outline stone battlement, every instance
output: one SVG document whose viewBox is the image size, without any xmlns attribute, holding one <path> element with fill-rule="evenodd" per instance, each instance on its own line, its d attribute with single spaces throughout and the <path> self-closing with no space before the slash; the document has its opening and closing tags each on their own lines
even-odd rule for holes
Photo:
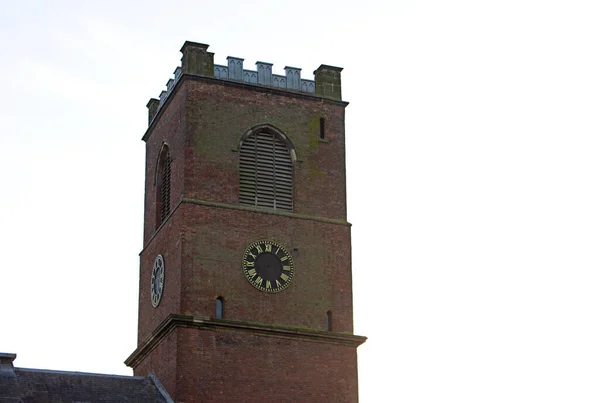
<svg viewBox="0 0 600 403">
<path fill-rule="evenodd" d="M 243 64 L 244 59 L 231 56 L 227 57 L 227 66 L 214 64 L 214 53 L 207 52 L 209 45 L 186 41 L 181 49 L 182 55 L 182 65 L 175 69 L 173 78 L 169 79 L 166 85 L 167 89 L 161 92 L 159 99 L 152 98 L 148 104 L 150 124 L 171 93 L 179 80 L 185 74 L 208 77 L 220 80 L 238 82 L 251 85 L 309 94 L 328 99 L 341 100 L 341 74 L 342 68 L 326 65 L 322 65 L 314 72 L 315 80 L 301 79 L 301 68 L 285 66 L 285 75 L 279 75 L 271 73 L 273 64 L 264 62 L 256 62 L 256 70 L 245 70 Z"/>
<path fill-rule="evenodd" d="M 315 93 L 315 81 L 311 80 L 301 79 L 300 74 L 301 69 L 293 67 L 285 67 L 285 76 L 272 74 L 272 63 L 256 62 L 257 71 L 243 69 L 243 59 L 229 56 L 227 57 L 228 65 L 214 65 L 214 77 L 220 79 L 238 81 L 254 84 L 311 93 Z"/>
</svg>

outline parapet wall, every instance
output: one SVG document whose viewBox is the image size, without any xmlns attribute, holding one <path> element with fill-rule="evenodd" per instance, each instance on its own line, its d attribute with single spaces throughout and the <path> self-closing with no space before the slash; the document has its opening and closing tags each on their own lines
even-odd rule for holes
<svg viewBox="0 0 600 403">
<path fill-rule="evenodd" d="M 315 93 L 315 80 L 301 79 L 300 68 L 291 67 L 285 66 L 285 76 L 272 74 L 272 63 L 256 62 L 257 71 L 243 69 L 243 59 L 229 56 L 227 66 L 221 65 L 214 65 L 214 77 L 220 79 L 238 81 L 242 81 L 246 83 L 254 84 L 311 93 Z"/>
<path fill-rule="evenodd" d="M 186 41 L 181 49 L 182 55 L 182 64 L 174 72 L 174 77 L 168 80 L 166 90 L 162 91 L 158 99 L 152 98 L 147 105 L 149 112 L 149 125 L 166 101 L 183 74 L 187 74 L 208 77 L 228 81 L 234 81 L 256 86 L 276 88 L 282 90 L 304 93 L 335 100 L 341 100 L 341 74 L 342 68 L 326 65 L 322 65 L 314 72 L 315 80 L 301 79 L 301 68 L 285 66 L 285 75 L 272 74 L 272 63 L 256 62 L 256 70 L 245 70 L 243 64 L 244 59 L 231 56 L 227 57 L 227 65 L 214 65 L 214 53 L 207 52 L 209 45 Z"/>
</svg>

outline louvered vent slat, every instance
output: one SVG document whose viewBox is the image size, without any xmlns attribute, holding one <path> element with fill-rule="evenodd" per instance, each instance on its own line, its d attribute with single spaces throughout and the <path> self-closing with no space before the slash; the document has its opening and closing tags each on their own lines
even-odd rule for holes
<svg viewBox="0 0 600 403">
<path fill-rule="evenodd" d="M 293 197 L 292 162 L 290 153 L 284 141 L 277 135 L 266 132 L 260 132 L 250 135 L 242 144 L 240 150 L 240 191 L 239 198 L 241 204 L 289 211 L 293 211 Z"/>
<path fill-rule="evenodd" d="M 279 180 L 281 181 L 276 181 L 278 182 L 274 184 L 274 188 L 283 189 L 288 189 L 290 188 L 292 183 L 288 181 Z"/>
<path fill-rule="evenodd" d="M 280 170 L 275 172 L 275 176 L 279 179 L 280 178 L 283 180 L 290 180 L 291 182 L 291 170 Z"/>
</svg>

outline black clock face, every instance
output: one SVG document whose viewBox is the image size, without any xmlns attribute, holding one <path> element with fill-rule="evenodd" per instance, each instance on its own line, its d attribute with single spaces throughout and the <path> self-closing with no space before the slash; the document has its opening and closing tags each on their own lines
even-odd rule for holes
<svg viewBox="0 0 600 403">
<path fill-rule="evenodd" d="M 164 276 L 165 272 L 164 261 L 162 255 L 158 255 L 155 259 L 152 272 L 151 283 L 151 300 L 153 307 L 157 307 L 160 302 L 162 295 L 164 284 Z"/>
<path fill-rule="evenodd" d="M 258 241 L 248 246 L 243 257 L 242 266 L 243 272 L 250 283 L 259 290 L 271 293 L 275 293 L 283 290 L 288 287 L 294 274 L 294 266 L 292 257 L 287 250 L 277 243 L 272 241 Z"/>
</svg>

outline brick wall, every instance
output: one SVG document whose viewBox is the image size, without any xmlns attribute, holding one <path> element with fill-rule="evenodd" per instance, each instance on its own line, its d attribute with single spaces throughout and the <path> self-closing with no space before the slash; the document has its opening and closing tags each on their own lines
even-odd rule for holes
<svg viewBox="0 0 600 403">
<path fill-rule="evenodd" d="M 194 329 L 178 329 L 178 361 L 177 400 L 188 402 L 358 402 L 357 391 L 356 354 L 355 348 L 328 344 L 261 336 L 245 333 L 206 331 L 201 331 Z"/>
<path fill-rule="evenodd" d="M 171 313 L 178 313 L 181 309 L 182 254 L 181 231 L 183 220 L 183 210 L 180 208 L 175 210 L 169 219 L 150 241 L 146 247 L 140 255 L 139 313 L 138 324 L 138 344 L 142 341 Z M 163 255 L 165 267 L 165 279 L 162 298 L 158 306 L 154 308 L 151 303 L 151 277 L 154 261 L 158 254 Z"/>
<path fill-rule="evenodd" d="M 138 365 L 134 369 L 134 376 L 146 376 L 153 372 L 168 392 L 172 398 L 175 398 L 177 390 L 176 388 L 178 379 L 177 372 L 177 359 L 178 355 L 177 336 L 177 332 L 172 332 Z M 198 400 L 193 399 L 188 402 L 194 402 Z M 178 399 L 175 401 L 179 402 L 183 400 Z"/>
<path fill-rule="evenodd" d="M 328 310 L 333 311 L 335 331 L 352 332 L 352 292 L 349 245 L 350 239 L 350 226 L 334 224 L 283 216 L 200 205 L 186 204 L 184 208 L 185 214 L 184 232 L 190 239 L 184 243 L 182 276 L 181 305 L 182 313 L 210 317 L 215 315 L 215 297 L 222 296 L 225 300 L 225 319 L 311 328 L 315 330 L 325 330 L 325 317 Z M 296 249 L 295 272 L 292 282 L 286 290 L 275 294 L 266 293 L 256 289 L 247 281 L 242 272 L 242 256 L 247 246 L 258 239 L 274 239 L 291 253 Z"/>
<path fill-rule="evenodd" d="M 209 318 L 215 315 L 215 298 L 224 297 L 224 319 L 324 331 L 327 311 L 333 312 L 333 331 L 351 334 L 353 330 L 350 242 L 350 226 L 346 222 L 344 119 L 345 103 L 198 77 L 183 77 L 144 137 L 147 146 L 144 248 L 140 256 L 140 299 L 138 339 L 141 344 L 170 312 Z M 176 401 L 357 401 L 356 348 L 341 345 L 266 336 L 243 332 L 205 330 L 178 328 L 159 344 L 135 369 L 136 374 L 155 372 Z M 267 123 L 280 129 L 293 144 L 297 159 L 294 165 L 294 214 L 275 214 L 240 207 L 238 203 L 238 147 L 242 136 L 253 127 Z M 296 249 L 294 278 L 287 290 L 274 294 L 258 291 L 246 279 L 240 266 L 246 246 L 260 239 L 275 240 L 291 252 Z M 165 141 L 170 147 L 172 159 L 171 196 L 173 213 L 157 231 L 154 176 L 161 146 Z M 150 302 L 150 279 L 153 261 L 159 253 L 165 257 L 165 287 L 160 305 L 154 309 Z M 326 118 L 326 141 L 319 139 L 320 118 Z"/>
</svg>

